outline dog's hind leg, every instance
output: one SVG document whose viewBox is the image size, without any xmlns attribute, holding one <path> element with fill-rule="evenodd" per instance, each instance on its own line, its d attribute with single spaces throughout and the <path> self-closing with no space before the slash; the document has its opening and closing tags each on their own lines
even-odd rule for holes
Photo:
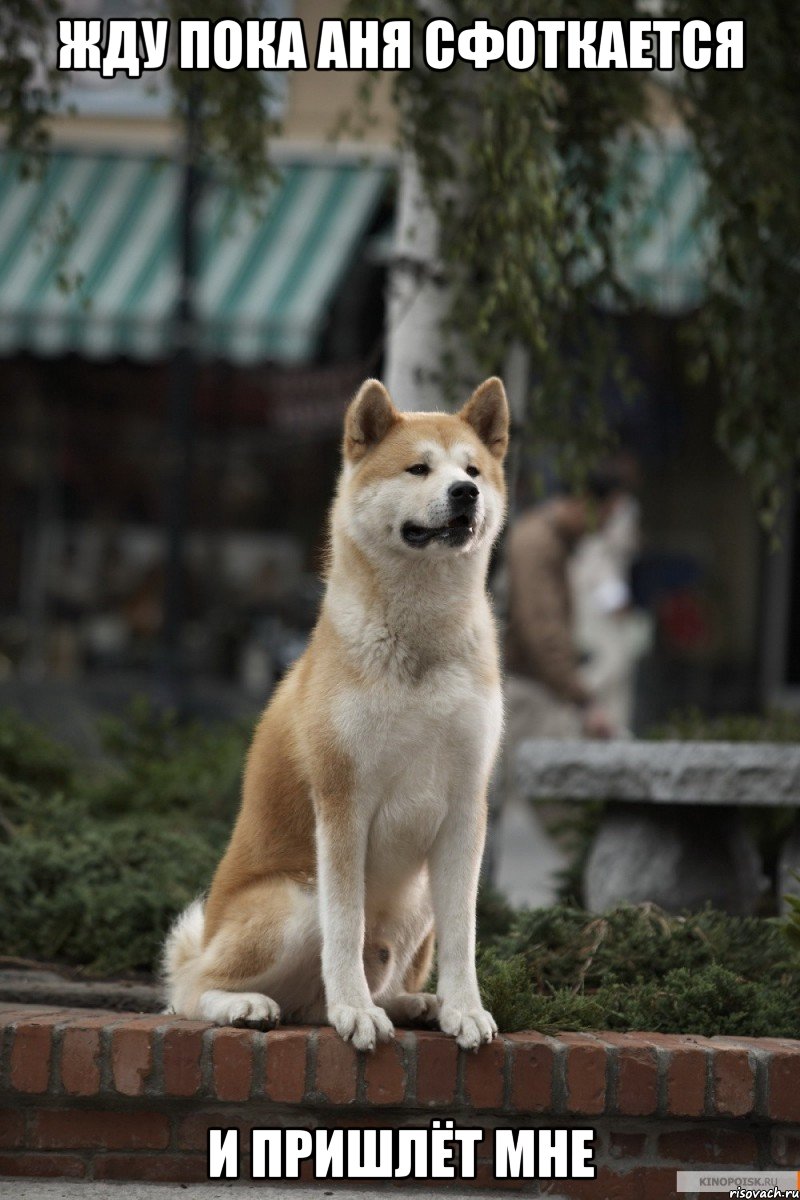
<svg viewBox="0 0 800 1200">
<path fill-rule="evenodd" d="M 262 1029 L 271 1028 L 278 1024 L 282 1013 L 277 1002 L 267 995 L 256 992 L 241 992 L 211 989 L 202 993 L 199 999 L 199 1014 L 201 1018 L 216 1024 L 242 1026 Z"/>
<path fill-rule="evenodd" d="M 202 912 L 193 914 L 194 952 L 186 933 L 187 916 L 181 917 L 168 938 L 164 968 L 172 1006 L 181 1015 L 212 1021 L 217 1024 L 275 1025 L 283 1013 L 302 1014 L 308 1019 L 319 1005 L 321 992 L 319 926 L 315 891 L 284 877 L 270 878 L 230 897 L 211 937 L 206 940 L 202 930 Z"/>
<path fill-rule="evenodd" d="M 432 927 L 420 942 L 402 979 L 402 989 L 384 1000 L 384 1006 L 395 1024 L 402 1025 L 418 1022 L 434 1022 L 438 1015 L 438 1001 L 435 994 L 422 991 L 430 975 L 433 959 L 435 939 Z"/>
<path fill-rule="evenodd" d="M 406 972 L 403 982 L 405 990 L 410 993 L 421 992 L 430 977 L 433 961 L 435 942 L 435 930 L 431 927 L 420 942 Z"/>
</svg>

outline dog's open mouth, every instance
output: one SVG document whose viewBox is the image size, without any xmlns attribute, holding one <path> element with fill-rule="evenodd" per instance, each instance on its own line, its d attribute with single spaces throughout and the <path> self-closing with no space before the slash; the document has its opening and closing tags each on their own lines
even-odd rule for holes
<svg viewBox="0 0 800 1200">
<path fill-rule="evenodd" d="M 476 530 L 476 523 L 474 515 L 461 514 L 450 519 L 445 525 L 436 527 L 428 527 L 419 525 L 412 522 L 407 522 L 402 526 L 401 533 L 404 540 L 408 545 L 415 547 L 424 547 L 434 540 L 456 546 L 462 545 L 472 537 Z"/>
</svg>

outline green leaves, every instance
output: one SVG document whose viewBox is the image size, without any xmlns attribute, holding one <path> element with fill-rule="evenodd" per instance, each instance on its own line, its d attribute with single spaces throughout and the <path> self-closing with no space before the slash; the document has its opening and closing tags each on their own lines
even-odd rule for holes
<svg viewBox="0 0 800 1200">
<path fill-rule="evenodd" d="M 144 698 L 136 699 L 122 718 L 105 717 L 100 725 L 102 740 L 110 760 L 106 768 L 85 781 L 86 794 L 95 813 L 152 813 L 173 819 L 181 819 L 188 813 L 201 820 L 208 818 L 227 819 L 235 814 L 238 801 L 240 779 L 249 733 L 244 724 L 208 727 L 195 723 L 179 723 L 173 714 L 158 713 Z"/>
<path fill-rule="evenodd" d="M 184 117 L 193 91 L 203 130 L 203 158 L 206 166 L 231 180 L 253 197 L 259 196 L 274 176 L 269 157 L 269 144 L 278 127 L 275 109 L 276 91 L 270 72 L 259 70 L 182 71 L 173 63 L 169 68 L 171 96 L 176 116 Z M 22 153 L 22 171 L 30 172 L 50 144 L 46 121 L 59 107 L 64 79 L 55 68 L 53 41 L 57 19 L 66 12 L 63 0 L 5 0 L 0 7 L 0 115 L 4 125 L 6 147 Z M 232 19 L 240 21 L 263 16 L 263 5 L 256 0 L 205 0 L 201 16 L 207 20 Z M 179 20 L 198 18 L 197 6 L 186 0 L 168 0 L 163 14 L 172 20 L 173 38 Z M 144 91 L 148 85 L 143 79 L 140 85 Z"/>
<path fill-rule="evenodd" d="M 570 1029 L 628 1029 L 720 1035 L 797 1037 L 800 1032 L 800 960 L 788 946 L 781 922 L 775 919 L 737 918 L 711 910 L 674 918 L 649 905 L 623 907 L 599 916 L 566 905 L 515 914 L 495 935 L 484 934 L 478 962 L 482 996 L 504 1030 L 532 1028 L 545 1032 Z M 800 900 L 793 937 L 800 946 Z"/>
<path fill-rule="evenodd" d="M 606 196 L 614 173 L 609 147 L 621 130 L 642 117 L 645 108 L 642 76 L 607 72 L 544 71 L 516 72 L 499 63 L 480 73 L 463 63 L 444 73 L 428 72 L 417 52 L 415 69 L 392 78 L 405 142 L 415 154 L 442 231 L 441 255 L 452 292 L 451 314 L 443 330 L 441 383 L 458 394 L 462 383 L 457 369 L 465 342 L 469 358 L 487 374 L 502 370 L 509 347 L 517 340 L 531 351 L 533 380 L 527 416 L 527 441 L 553 449 L 566 475 L 579 476 L 610 441 L 598 395 L 616 360 L 616 349 L 606 322 L 594 312 L 593 302 L 599 277 L 614 278 Z M 461 27 L 486 16 L 478 0 L 455 0 L 447 14 Z M 581 280 L 575 272 L 576 246 L 589 242 L 598 250 L 597 265 Z M 419 32 L 429 15 L 425 4 L 403 1 L 390 6 L 392 16 L 411 16 Z M 504 0 L 491 11 L 492 24 L 499 27 L 520 14 L 510 0 Z M 630 0 L 614 0 L 603 16 L 626 18 L 637 14 Z M 552 0 L 537 9 L 537 17 L 563 17 L 566 5 Z M 386 7 L 359 1 L 351 11 L 387 17 Z"/>
<path fill-rule="evenodd" d="M 790 944 L 796 951 L 800 951 L 800 895 L 787 894 L 784 898 L 789 910 L 784 922 L 784 932 Z M 792 872 L 794 878 L 800 884 L 800 872 Z"/>
<path fill-rule="evenodd" d="M 174 109 L 182 117 L 190 106 L 192 94 L 199 107 L 204 157 L 207 165 L 217 174 L 236 184 L 253 197 L 258 197 L 272 180 L 274 172 L 269 156 L 270 139 L 277 132 L 278 124 L 274 111 L 275 90 L 270 71 L 245 69 L 197 71 L 180 70 L 174 63 L 170 68 L 170 82 Z M 181 19 L 235 20 L 242 22 L 263 16 L 261 0 L 204 0 L 201 14 L 191 0 L 168 0 L 167 11 L 174 30 Z"/>
<path fill-rule="evenodd" d="M 3 123 L 6 148 L 23 153 L 30 171 L 36 159 L 49 144 L 44 121 L 55 109 L 59 92 L 59 79 L 54 66 L 45 66 L 51 59 L 51 40 L 61 8 L 59 0 L 5 0 L 0 9 L 0 118 Z"/>
<path fill-rule="evenodd" d="M 0 780 L 4 777 L 9 781 L 22 782 L 32 787 L 49 788 L 64 788 L 71 781 L 75 765 L 74 758 L 70 751 L 10 709 L 2 709 L 0 713 Z"/>
<path fill-rule="evenodd" d="M 718 234 L 705 303 L 692 323 L 695 377 L 702 369 L 719 394 L 717 440 L 748 482 L 766 528 L 773 528 L 791 470 L 800 455 L 800 414 L 796 378 L 800 280 L 800 82 L 795 55 L 800 39 L 800 10 L 769 0 L 754 10 L 742 0 L 713 0 L 703 12 L 707 20 L 747 18 L 748 61 L 745 71 L 681 71 L 668 80 L 634 71 L 514 71 L 497 62 L 481 73 L 462 63 L 441 74 L 425 69 L 420 45 L 415 49 L 415 69 L 392 77 L 404 143 L 414 151 L 442 229 L 442 258 L 451 289 L 451 313 L 443 331 L 441 383 L 459 393 L 462 346 L 486 374 L 501 371 L 508 348 L 517 340 L 531 351 L 532 369 L 525 440 L 537 453 L 546 447 L 567 479 L 578 483 L 594 459 L 608 448 L 610 432 L 599 396 L 604 383 L 616 373 L 624 394 L 632 394 L 630 380 L 610 327 L 596 307 L 600 294 L 622 311 L 629 302 L 620 279 L 612 216 L 630 203 L 629 179 L 614 171 L 615 148 L 659 111 L 672 124 L 680 112 L 688 127 L 708 185 L 706 218 Z M 599 12 L 593 0 L 547 0 L 537 7 L 536 17 L 628 19 L 642 15 L 633 0 L 614 0 Z M 387 6 L 370 0 L 351 0 L 351 14 L 413 19 L 419 34 L 430 14 L 422 0 L 395 0 Z M 451 0 L 446 14 L 461 28 L 487 16 L 479 0 Z M 520 13 L 511 0 L 501 0 L 492 7 L 491 23 L 499 29 Z M 663 15 L 687 21 L 697 15 L 690 0 L 669 0 Z"/>
<path fill-rule="evenodd" d="M 140 701 L 122 718 L 104 720 L 102 732 L 107 759 L 101 764 L 76 763 L 69 753 L 9 712 L 0 717 L 0 953 L 33 956 L 79 965 L 90 973 L 154 970 L 168 924 L 187 903 L 207 887 L 228 838 L 238 799 L 238 786 L 248 732 L 240 726 L 213 728 L 179 724 Z"/>
</svg>

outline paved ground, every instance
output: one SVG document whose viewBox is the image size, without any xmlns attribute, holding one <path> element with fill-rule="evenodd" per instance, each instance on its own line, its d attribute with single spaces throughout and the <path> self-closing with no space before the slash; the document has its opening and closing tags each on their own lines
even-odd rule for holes
<svg viewBox="0 0 800 1200">
<path fill-rule="evenodd" d="M 204 1200 L 233 1200 L 242 1190 L 249 1191 L 257 1187 L 260 1193 L 272 1192 L 274 1196 L 286 1196 L 294 1200 L 319 1200 L 323 1197 L 333 1197 L 337 1200 L 386 1200 L 387 1184 L 375 1189 L 354 1190 L 344 1185 L 322 1181 L 315 1187 L 294 1187 L 285 1183 L 268 1184 L 262 1181 L 248 1185 L 233 1183 L 193 1184 L 189 1185 L 141 1183 L 93 1183 L 81 1181 L 0 1180 L 0 1196 L 7 1200 L 186 1200 L 187 1195 L 200 1192 Z M 497 1200 L 498 1192 L 473 1190 L 466 1193 L 442 1192 L 446 1200 Z M 409 1195 L 418 1197 L 431 1195 L 430 1188 L 422 1191 L 389 1187 L 393 1196 Z M 551 1196 L 549 1200 L 560 1200 Z"/>
<path fill-rule="evenodd" d="M 535 809 L 530 803 L 515 799 L 504 806 L 500 815 L 496 837 L 494 884 L 514 907 L 539 907 L 554 904 L 556 895 L 556 874 L 565 864 L 565 857 L 545 829 Z"/>
</svg>

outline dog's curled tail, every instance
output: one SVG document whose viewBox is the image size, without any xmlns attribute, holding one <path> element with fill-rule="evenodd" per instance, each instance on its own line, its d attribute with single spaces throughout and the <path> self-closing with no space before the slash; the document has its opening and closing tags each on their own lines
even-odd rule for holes
<svg viewBox="0 0 800 1200">
<path fill-rule="evenodd" d="M 193 991 L 192 985 L 203 947 L 204 921 L 204 900 L 198 897 L 175 920 L 167 935 L 162 956 L 161 973 L 168 1009 L 183 1015 L 190 1015 L 186 1010 L 192 1005 L 188 1003 L 187 991 Z"/>
</svg>

